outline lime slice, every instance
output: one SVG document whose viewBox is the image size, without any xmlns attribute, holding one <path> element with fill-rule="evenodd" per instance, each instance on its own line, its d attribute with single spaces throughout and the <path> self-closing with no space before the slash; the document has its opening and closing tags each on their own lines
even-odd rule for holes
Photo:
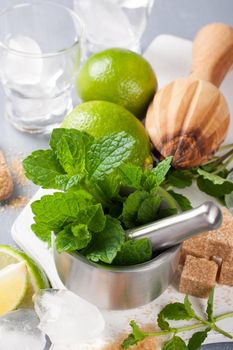
<svg viewBox="0 0 233 350">
<path fill-rule="evenodd" d="M 49 287 L 49 283 L 47 278 L 44 272 L 37 266 L 35 262 L 24 253 L 20 251 L 9 246 L 4 245 L 0 245 L 0 270 L 9 265 L 14 264 L 20 262 L 24 262 L 27 268 L 28 274 L 28 283 L 27 290 L 24 297 L 21 301 L 20 307 L 29 307 L 33 306 L 32 297 L 34 293 L 40 289 L 44 289 Z"/>
<path fill-rule="evenodd" d="M 0 270 L 0 316 L 4 315 L 9 312 L 15 309 L 22 301 L 27 292 L 28 286 L 28 276 L 27 267 L 24 261 L 16 264 L 12 264 Z"/>
</svg>

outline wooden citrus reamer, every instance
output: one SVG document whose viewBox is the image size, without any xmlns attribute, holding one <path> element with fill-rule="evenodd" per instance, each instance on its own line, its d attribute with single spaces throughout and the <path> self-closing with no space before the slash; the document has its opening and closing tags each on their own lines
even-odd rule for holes
<svg viewBox="0 0 233 350">
<path fill-rule="evenodd" d="M 218 88 L 227 73 L 233 67 L 233 28 L 224 24 L 218 23 L 210 24 L 200 30 L 196 36 L 193 45 L 191 75 L 185 78 L 180 78 L 170 83 L 160 90 L 155 96 L 147 111 L 146 120 L 145 124 L 153 144 L 163 157 L 173 155 L 173 166 L 177 168 L 187 168 L 200 165 L 204 163 L 213 155 L 225 138 L 229 125 L 230 119 L 228 106 L 224 97 Z"/>
</svg>

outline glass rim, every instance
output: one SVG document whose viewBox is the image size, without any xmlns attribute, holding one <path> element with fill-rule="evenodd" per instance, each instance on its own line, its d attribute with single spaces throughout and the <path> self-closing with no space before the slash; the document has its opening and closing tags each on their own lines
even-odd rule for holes
<svg viewBox="0 0 233 350">
<path fill-rule="evenodd" d="M 84 24 L 81 18 L 77 15 L 75 11 L 61 4 L 59 4 L 53 1 L 48 1 L 44 2 L 39 0 L 40 1 L 35 1 L 32 3 L 28 2 L 24 2 L 11 6 L 7 7 L 1 11 L 0 12 L 0 21 L 3 16 L 18 9 L 19 8 L 28 7 L 32 7 L 36 5 L 51 5 L 65 10 L 69 13 L 70 13 L 73 18 L 75 18 L 78 23 L 80 27 L 80 33 L 81 33 L 80 37 L 82 37 L 84 34 Z M 10 48 L 9 46 L 4 43 L 3 44 L 0 40 L 0 47 L 1 47 L 13 54 L 23 57 L 25 57 L 33 59 L 39 59 L 43 58 L 59 56 L 66 53 L 70 51 L 76 46 L 80 43 L 80 38 L 79 39 L 75 41 L 74 42 L 71 46 L 61 49 L 58 51 L 53 51 L 45 53 L 37 54 L 32 53 L 14 49 Z"/>
</svg>

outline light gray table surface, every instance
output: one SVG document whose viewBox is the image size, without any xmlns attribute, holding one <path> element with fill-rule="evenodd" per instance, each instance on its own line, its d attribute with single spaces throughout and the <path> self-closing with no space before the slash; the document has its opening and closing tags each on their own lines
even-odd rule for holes
<svg viewBox="0 0 233 350">
<path fill-rule="evenodd" d="M 144 50 L 156 36 L 160 34 L 171 34 L 183 37 L 188 39 L 192 39 L 199 28 L 204 25 L 211 22 L 223 22 L 233 26 L 233 0 L 156 0 L 149 19 L 147 28 L 143 37 L 142 44 Z M 4 94 L 0 86 L 0 147 L 6 154 L 9 161 L 15 158 L 22 158 L 34 150 L 40 148 L 47 148 L 49 137 L 44 135 L 33 135 L 22 133 L 14 129 L 4 118 L 4 111 L 5 105 Z M 15 245 L 11 237 L 11 226 L 21 209 L 5 209 L 0 211 L 0 244 L 8 244 Z M 37 189 L 37 187 L 31 184 L 23 187 L 16 185 L 14 197 L 21 195 L 26 195 L 30 198 Z M 6 7 L 22 1 L 0 0 L 0 10 Z M 232 344 L 225 345 L 226 347 L 217 344 L 210 348 L 214 350 L 221 349 L 233 349 Z M 58 3 L 69 4 L 71 0 L 59 0 Z M 209 345 L 206 349 L 210 349 Z"/>
</svg>

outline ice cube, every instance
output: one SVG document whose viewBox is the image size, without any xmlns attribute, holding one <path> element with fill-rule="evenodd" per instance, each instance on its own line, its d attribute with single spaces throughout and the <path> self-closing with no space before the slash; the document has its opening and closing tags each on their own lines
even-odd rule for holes
<svg viewBox="0 0 233 350">
<path fill-rule="evenodd" d="M 52 343 L 62 347 L 75 345 L 89 341 L 100 335 L 104 329 L 105 323 L 101 313 L 96 307 L 68 290 L 64 290 L 46 289 L 48 290 L 43 290 L 36 294 L 34 299 L 35 305 L 35 309 L 40 319 L 39 328 L 48 335 Z"/>
<path fill-rule="evenodd" d="M 84 22 L 86 27 L 86 32 L 87 38 L 91 43 L 99 45 L 99 49 L 111 46 L 115 46 L 128 47 L 135 38 L 128 18 L 119 5 L 115 0 L 76 0 L 75 3 L 75 8 L 78 14 L 80 15 Z"/>
<path fill-rule="evenodd" d="M 39 44 L 33 39 L 29 37 L 21 35 L 15 35 L 8 38 L 6 44 L 9 49 L 5 53 L 3 60 L 3 66 L 2 71 L 3 79 L 9 83 L 25 85 L 34 85 L 40 82 L 43 66 L 43 61 L 41 57 L 40 59 L 41 52 L 42 54 Z M 39 57 L 33 57 L 30 55 L 36 55 Z"/>
<path fill-rule="evenodd" d="M 28 309 L 20 309 L 10 313 L 5 316 L 0 318 L 0 349 L 9 350 L 23 349 L 26 350 L 44 350 L 46 343 L 45 335 L 37 328 L 39 321 L 37 316 L 34 310 Z M 22 346 L 20 349 L 20 345 Z"/>
</svg>

